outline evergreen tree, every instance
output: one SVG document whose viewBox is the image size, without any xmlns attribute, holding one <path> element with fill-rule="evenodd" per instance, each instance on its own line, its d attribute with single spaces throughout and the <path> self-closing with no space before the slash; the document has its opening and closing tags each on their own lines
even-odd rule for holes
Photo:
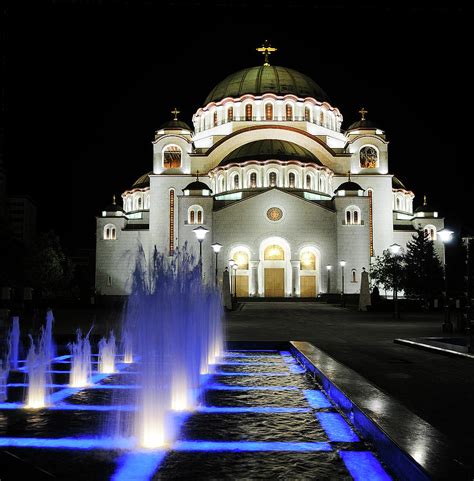
<svg viewBox="0 0 474 481">
<path fill-rule="evenodd" d="M 404 257 L 405 263 L 403 284 L 406 295 L 415 297 L 427 303 L 432 297 L 438 295 L 443 289 L 443 266 L 438 256 L 435 251 L 433 242 L 425 231 L 420 228 L 412 237 L 412 241 L 408 242 L 406 253 Z"/>
<path fill-rule="evenodd" d="M 386 290 L 392 290 L 396 287 L 398 292 L 404 288 L 403 283 L 404 277 L 403 273 L 404 267 L 404 257 L 401 255 L 395 255 L 391 253 L 389 249 L 384 251 L 382 256 L 377 256 L 374 263 L 371 265 L 370 274 L 371 280 L 377 284 L 381 284 Z"/>
</svg>

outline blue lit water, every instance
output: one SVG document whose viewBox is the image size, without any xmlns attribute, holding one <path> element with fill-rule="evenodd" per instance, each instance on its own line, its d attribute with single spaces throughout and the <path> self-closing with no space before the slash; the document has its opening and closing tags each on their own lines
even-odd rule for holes
<svg viewBox="0 0 474 481">
<path fill-rule="evenodd" d="M 227 352 L 215 369 L 217 373 L 203 378 L 206 382 L 197 411 L 180 415 L 182 420 L 180 436 L 170 449 L 161 451 L 132 451 L 133 439 L 103 439 L 103 424 L 110 413 L 112 398 L 118 408 L 123 408 L 125 415 L 133 415 L 127 402 L 130 391 L 138 387 L 137 365 L 116 364 L 122 368 L 120 372 L 98 380 L 93 387 L 68 392 L 68 359 L 62 359 L 52 365 L 52 393 L 69 394 L 51 409 L 26 410 L 12 404 L 23 400 L 24 372 L 11 372 L 8 403 L 0 404 L 0 479 L 20 479 L 22 473 L 38 479 L 97 480 L 194 479 L 251 479 L 386 480 L 391 479 L 373 450 L 352 427 L 310 377 L 305 375 L 292 357 L 275 352 Z"/>
</svg>

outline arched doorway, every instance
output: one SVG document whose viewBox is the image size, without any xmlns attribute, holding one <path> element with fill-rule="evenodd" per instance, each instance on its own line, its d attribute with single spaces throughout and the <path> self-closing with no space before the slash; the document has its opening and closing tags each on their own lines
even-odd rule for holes
<svg viewBox="0 0 474 481">
<path fill-rule="evenodd" d="M 299 289 L 300 297 L 316 297 L 319 289 L 318 283 L 319 265 L 319 253 L 314 247 L 305 247 L 300 250 L 299 261 Z"/>
<path fill-rule="evenodd" d="M 291 295 L 291 253 L 289 245 L 287 241 L 278 237 L 272 237 L 263 241 L 260 246 L 259 283 L 258 290 L 260 296 L 269 297 L 283 297 Z"/>
<path fill-rule="evenodd" d="M 233 282 L 235 282 L 234 291 L 236 293 L 236 297 L 249 297 L 249 289 L 251 280 L 250 261 L 250 252 L 248 248 L 244 246 L 238 246 L 231 249 L 230 258 L 237 264 L 238 268 L 234 274 Z"/>
</svg>

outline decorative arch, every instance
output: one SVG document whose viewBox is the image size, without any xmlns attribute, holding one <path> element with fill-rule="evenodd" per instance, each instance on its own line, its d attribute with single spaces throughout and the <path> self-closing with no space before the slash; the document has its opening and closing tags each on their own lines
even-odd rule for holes
<svg viewBox="0 0 474 481">
<path fill-rule="evenodd" d="M 114 224 L 109 224 L 104 225 L 103 234 L 103 239 L 106 240 L 116 240 L 116 228 Z"/>
<path fill-rule="evenodd" d="M 348 225 L 360 225 L 361 223 L 361 211 L 359 207 L 354 205 L 349 205 L 345 210 L 345 224 Z"/>
<path fill-rule="evenodd" d="M 178 145 L 174 144 L 168 144 L 163 147 L 162 153 L 162 166 L 164 169 L 175 168 L 180 168 L 182 164 L 182 149 Z"/>
<path fill-rule="evenodd" d="M 259 182 L 259 174 L 257 170 L 256 169 L 252 169 L 247 172 L 247 176 L 248 182 L 247 184 L 248 188 L 255 188 L 260 187 Z"/>
<path fill-rule="evenodd" d="M 265 269 L 283 269 L 283 275 L 284 281 L 283 292 L 285 296 L 292 296 L 292 279 L 291 256 L 291 250 L 289 242 L 284 238 L 277 236 L 272 236 L 265 239 L 260 243 L 259 252 L 258 279 L 258 293 L 261 297 L 265 295 Z M 282 252 L 284 259 L 270 259 L 265 257 L 266 251 L 268 258 L 268 253 L 272 248 L 272 246 L 275 246 L 277 251 Z"/>
<path fill-rule="evenodd" d="M 298 258 L 299 262 L 298 275 L 296 279 L 296 293 L 300 296 L 305 296 L 314 297 L 320 292 L 321 280 L 321 257 L 320 250 L 313 244 L 304 244 L 298 251 Z M 314 292 L 308 293 L 308 289 L 312 290 Z"/>
<path fill-rule="evenodd" d="M 372 168 L 376 168 L 379 166 L 380 154 L 379 149 L 375 145 L 371 144 L 365 144 L 359 148 L 359 162 L 360 168 L 368 169 Z"/>
<path fill-rule="evenodd" d="M 426 225 L 425 225 L 423 229 L 429 240 L 434 241 L 438 240 L 437 239 L 437 230 L 435 226 L 430 224 Z"/>
<path fill-rule="evenodd" d="M 199 205 L 193 205 L 188 208 L 188 224 L 203 224 L 204 222 L 203 208 Z"/>
<path fill-rule="evenodd" d="M 273 112 L 274 108 L 273 107 L 273 103 L 267 101 L 265 104 L 264 108 L 265 112 L 265 120 L 273 120 Z"/>
</svg>

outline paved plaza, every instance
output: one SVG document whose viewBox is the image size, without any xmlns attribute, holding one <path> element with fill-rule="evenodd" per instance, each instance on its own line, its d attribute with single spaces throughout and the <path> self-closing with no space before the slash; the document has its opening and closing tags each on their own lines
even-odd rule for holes
<svg viewBox="0 0 474 481">
<path fill-rule="evenodd" d="M 321 303 L 297 302 L 253 302 L 242 304 L 237 311 L 228 312 L 226 326 L 228 340 L 298 340 L 311 342 L 334 358 L 355 370 L 381 389 L 403 403 L 406 407 L 444 433 L 457 447 L 460 459 L 471 459 L 474 446 L 474 417 L 472 413 L 474 402 L 474 361 L 467 359 L 459 359 L 395 344 L 393 339 L 443 335 L 441 328 L 443 320 L 441 314 L 404 313 L 403 318 L 395 322 L 390 313 L 359 312 Z"/>
</svg>

